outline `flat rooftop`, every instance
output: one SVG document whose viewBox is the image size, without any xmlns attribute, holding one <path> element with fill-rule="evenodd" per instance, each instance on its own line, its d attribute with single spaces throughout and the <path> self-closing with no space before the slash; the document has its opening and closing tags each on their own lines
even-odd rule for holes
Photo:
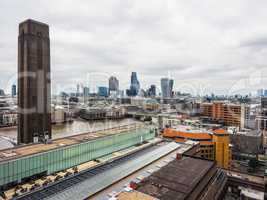
<svg viewBox="0 0 267 200">
<path fill-rule="evenodd" d="M 213 135 L 211 134 L 214 134 L 210 131 L 204 128 L 198 128 L 193 126 L 187 125 L 176 125 L 178 126 L 174 126 L 173 129 L 179 131 L 189 133 L 204 133 Z"/>
<path fill-rule="evenodd" d="M 110 129 L 94 131 L 95 132 L 89 132 L 63 138 L 52 140 L 52 142 L 48 144 L 40 143 L 31 144 L 19 146 L 12 148 L 1 150 L 0 151 L 0 163 L 6 161 L 30 155 L 44 152 L 56 149 L 65 147 L 67 146 L 85 142 L 99 138 L 121 133 L 135 130 L 140 128 L 144 128 L 144 125 L 141 123 L 134 123 L 128 125 L 116 127 Z"/>
<path fill-rule="evenodd" d="M 122 192 L 117 195 L 119 196 L 116 196 L 116 199 L 119 200 L 142 200 L 140 199 L 145 200 L 158 200 L 155 198 L 140 192 L 133 190 L 134 191 L 126 192 Z"/>
<path fill-rule="evenodd" d="M 167 165 L 163 167 L 146 178 L 138 184 L 137 192 L 138 191 L 156 198 L 164 200 L 171 199 L 185 199 L 198 187 L 198 183 L 203 180 L 211 169 L 214 169 L 215 163 L 211 161 L 189 157 L 183 157 L 183 160 L 174 160 Z"/>
</svg>

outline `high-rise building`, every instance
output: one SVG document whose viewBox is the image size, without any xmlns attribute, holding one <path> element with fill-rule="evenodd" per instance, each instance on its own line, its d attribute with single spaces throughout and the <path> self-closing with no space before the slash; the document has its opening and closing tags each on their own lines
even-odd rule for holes
<svg viewBox="0 0 267 200">
<path fill-rule="evenodd" d="M 137 92 L 138 93 L 140 88 L 140 84 L 137 77 L 137 73 L 136 72 L 132 72 L 131 79 L 131 85 Z"/>
<path fill-rule="evenodd" d="M 263 95 L 263 89 L 258 89 L 257 92 L 257 96 L 259 96 L 259 97 Z"/>
<path fill-rule="evenodd" d="M 89 87 L 84 86 L 86 87 L 83 88 L 83 96 L 85 97 L 89 97 L 90 91 Z"/>
<path fill-rule="evenodd" d="M 170 79 L 170 94 L 172 98 L 174 93 L 173 91 L 174 81 L 173 79 Z"/>
<path fill-rule="evenodd" d="M 86 103 L 87 102 L 90 95 L 90 91 L 89 87 L 85 86 L 83 88 L 83 95 L 82 93 L 84 103 Z"/>
<path fill-rule="evenodd" d="M 156 86 L 155 85 L 151 85 L 147 92 L 149 97 L 155 97 L 156 95 Z"/>
<path fill-rule="evenodd" d="M 16 96 L 16 85 L 12 85 L 11 92 L 12 97 Z"/>
<path fill-rule="evenodd" d="M 5 94 L 4 90 L 2 89 L 0 89 L 0 96 L 4 96 Z"/>
<path fill-rule="evenodd" d="M 76 96 L 79 97 L 80 95 L 80 84 L 77 84 L 76 92 Z"/>
<path fill-rule="evenodd" d="M 161 87 L 162 97 L 165 98 L 169 98 L 173 96 L 173 87 L 174 83 L 173 79 L 166 78 L 162 78 L 161 81 Z"/>
<path fill-rule="evenodd" d="M 112 75 L 109 79 L 109 92 L 113 92 L 111 91 L 115 92 L 118 92 L 119 90 L 119 82 L 117 78 L 113 76 Z"/>
<path fill-rule="evenodd" d="M 108 97 L 108 89 L 109 88 L 105 87 L 101 86 L 103 87 L 98 87 L 98 95 L 101 97 Z"/>
<path fill-rule="evenodd" d="M 51 95 L 50 62 L 50 50 L 49 25 L 29 19 L 19 24 L 18 49 L 18 114 L 18 143 L 28 143 L 37 142 L 40 140 L 45 140 L 51 137 Z"/>
<path fill-rule="evenodd" d="M 140 88 L 140 84 L 137 78 L 137 74 L 136 72 L 132 72 L 131 77 L 131 82 L 130 89 L 127 89 L 126 92 L 128 96 L 134 96 L 138 95 Z"/>
</svg>

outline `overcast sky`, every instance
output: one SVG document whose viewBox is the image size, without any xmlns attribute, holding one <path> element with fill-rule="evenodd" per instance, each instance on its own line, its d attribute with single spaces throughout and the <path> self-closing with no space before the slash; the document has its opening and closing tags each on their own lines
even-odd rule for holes
<svg viewBox="0 0 267 200">
<path fill-rule="evenodd" d="M 222 1 L 206 0 L 110 0 L 47 0 L 43 1 L 31 0 L 0 0 L 0 88 L 5 88 L 9 92 L 11 83 L 16 81 L 17 67 L 17 46 L 18 24 L 26 19 L 31 18 L 49 24 L 50 28 L 52 84 L 54 92 L 65 89 L 75 88 L 77 83 L 89 84 L 92 88 L 96 85 L 107 85 L 107 79 L 111 75 L 118 77 L 122 90 L 129 86 L 131 71 L 136 71 L 142 88 L 147 88 L 151 83 L 159 86 L 161 77 L 172 77 L 175 82 L 175 90 L 188 91 L 194 94 L 204 94 L 212 92 L 219 94 L 245 93 L 263 87 L 267 87 L 266 77 L 267 73 L 267 0 L 261 0 L 254 1 L 248 0 L 226 0 Z"/>
</svg>

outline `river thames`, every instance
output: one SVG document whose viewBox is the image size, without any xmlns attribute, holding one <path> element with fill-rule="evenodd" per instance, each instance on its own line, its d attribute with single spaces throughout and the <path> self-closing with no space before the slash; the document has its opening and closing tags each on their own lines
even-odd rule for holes
<svg viewBox="0 0 267 200">
<path fill-rule="evenodd" d="M 131 118 L 127 118 L 125 119 L 115 120 L 111 120 L 91 121 L 87 121 L 79 119 L 75 119 L 73 122 L 58 124 L 53 124 L 52 127 L 52 139 L 62 138 L 63 137 L 75 135 L 83 133 L 90 132 L 98 130 L 102 130 L 114 127 L 122 126 L 136 122 L 136 120 Z M 7 128 L 1 128 L 0 131 L 0 136 L 5 136 L 11 138 L 15 140 L 17 139 L 17 127 L 9 127 Z"/>
</svg>

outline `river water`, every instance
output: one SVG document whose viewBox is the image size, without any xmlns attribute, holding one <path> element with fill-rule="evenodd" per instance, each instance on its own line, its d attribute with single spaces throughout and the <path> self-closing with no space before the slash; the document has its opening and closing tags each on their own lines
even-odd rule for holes
<svg viewBox="0 0 267 200">
<path fill-rule="evenodd" d="M 76 135 L 77 134 L 89 132 L 97 130 L 101 130 L 119 126 L 121 126 L 129 124 L 136 122 L 136 120 L 131 118 L 126 118 L 128 119 L 113 120 L 93 121 L 77 120 L 72 121 L 74 122 L 60 124 L 56 124 L 52 125 L 52 139 L 60 138 L 68 136 Z M 0 136 L 6 136 L 16 140 L 17 138 L 17 127 L 9 127 L 7 128 L 0 128 Z"/>
</svg>

